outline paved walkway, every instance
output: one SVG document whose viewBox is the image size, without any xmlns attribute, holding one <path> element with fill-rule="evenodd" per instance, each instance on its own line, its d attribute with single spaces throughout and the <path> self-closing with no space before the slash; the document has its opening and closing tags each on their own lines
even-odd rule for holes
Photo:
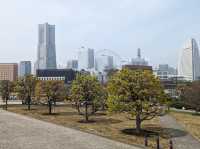
<svg viewBox="0 0 200 149">
<path fill-rule="evenodd" d="M 0 110 L 0 149 L 139 149 L 139 147 L 136 147 L 117 142 L 101 137 L 86 133 L 82 132 L 72 129 L 45 122 L 30 118 L 16 114 Z"/>
<path fill-rule="evenodd" d="M 171 132 L 174 132 L 174 134 L 172 134 L 173 138 L 172 141 L 173 139 L 174 147 L 176 149 L 200 149 L 200 142 L 198 141 L 193 137 L 189 134 L 185 132 L 184 128 L 179 124 L 178 124 L 174 118 L 169 115 L 166 115 L 160 118 L 161 119 L 161 123 L 163 126 L 164 127 L 168 128 L 172 130 Z"/>
</svg>

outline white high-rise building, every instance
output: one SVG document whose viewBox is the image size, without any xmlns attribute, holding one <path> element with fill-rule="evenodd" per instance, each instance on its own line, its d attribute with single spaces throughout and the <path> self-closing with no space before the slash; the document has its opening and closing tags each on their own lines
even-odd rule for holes
<svg viewBox="0 0 200 149">
<path fill-rule="evenodd" d="M 86 49 L 83 47 L 82 47 L 78 54 L 78 69 L 80 70 L 84 69 L 85 70 L 90 70 L 94 68 L 94 50 L 89 48 L 87 49 Z"/>
<path fill-rule="evenodd" d="M 95 58 L 95 69 L 99 72 L 104 72 L 106 70 L 113 69 L 114 67 L 113 56 L 103 55 L 100 56 Z"/>
<path fill-rule="evenodd" d="M 70 69 L 77 70 L 78 68 L 78 60 L 69 60 L 67 63 L 67 68 Z"/>
<path fill-rule="evenodd" d="M 38 43 L 37 60 L 35 65 L 35 69 L 55 69 L 57 68 L 56 59 L 56 54 L 55 37 L 55 25 L 50 25 L 47 23 L 43 24 L 39 24 L 38 33 Z"/>
<path fill-rule="evenodd" d="M 178 76 L 183 77 L 184 77 L 185 80 L 191 81 L 195 80 L 199 80 L 200 76 L 200 61 L 198 45 L 195 39 L 192 39 L 188 40 L 181 52 L 181 53 L 178 65 Z"/>
</svg>

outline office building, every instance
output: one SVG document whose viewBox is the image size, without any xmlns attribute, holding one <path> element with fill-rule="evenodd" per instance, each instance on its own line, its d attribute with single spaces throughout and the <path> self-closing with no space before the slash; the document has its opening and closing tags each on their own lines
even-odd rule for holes
<svg viewBox="0 0 200 149">
<path fill-rule="evenodd" d="M 56 54 L 55 37 L 55 25 L 50 25 L 47 23 L 43 24 L 39 24 L 38 33 L 38 47 L 37 56 L 37 60 L 35 64 L 35 70 L 40 69 L 55 69 L 57 68 L 56 59 Z"/>
<path fill-rule="evenodd" d="M 162 80 L 166 80 L 172 77 L 176 77 L 177 75 L 177 70 L 175 68 L 171 67 L 167 64 L 160 64 L 159 67 L 154 70 L 154 74 Z"/>
<path fill-rule="evenodd" d="M 86 49 L 83 47 L 82 47 L 79 52 L 78 55 L 78 69 L 80 70 L 84 69 L 85 70 L 89 70 L 94 68 L 94 50 L 89 48 L 87 49 Z"/>
<path fill-rule="evenodd" d="M 69 60 L 67 63 L 67 68 L 70 69 L 77 70 L 78 68 L 78 60 Z"/>
<path fill-rule="evenodd" d="M 100 72 L 104 72 L 105 70 L 109 70 L 114 68 L 113 56 L 103 55 L 100 56 L 95 58 L 95 67 L 96 71 Z"/>
<path fill-rule="evenodd" d="M 190 81 L 199 80 L 200 76 L 200 62 L 199 51 L 197 43 L 195 39 L 191 39 L 189 40 L 188 40 L 184 46 L 184 47 L 181 52 L 180 59 L 179 57 L 178 70 L 178 76 L 183 77 L 185 78 L 183 79 Z"/>
<path fill-rule="evenodd" d="M 64 84 L 68 84 L 70 83 L 75 79 L 76 75 L 77 72 L 71 69 L 40 69 L 42 70 L 38 69 L 36 72 L 37 79 L 40 80 L 46 81 L 47 80 L 58 80 L 63 81 L 66 83 Z"/>
<path fill-rule="evenodd" d="M 19 65 L 19 76 L 22 77 L 27 76 L 25 75 L 30 75 L 31 73 L 31 61 L 21 61 Z"/>
<path fill-rule="evenodd" d="M 3 80 L 16 81 L 18 77 L 18 64 L 16 63 L 0 63 L 0 80 Z"/>
</svg>

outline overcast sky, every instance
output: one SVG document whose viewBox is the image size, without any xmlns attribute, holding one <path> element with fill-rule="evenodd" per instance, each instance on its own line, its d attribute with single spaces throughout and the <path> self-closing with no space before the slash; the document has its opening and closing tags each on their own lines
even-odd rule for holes
<svg viewBox="0 0 200 149">
<path fill-rule="evenodd" d="M 37 44 L 37 38 L 38 24 L 46 22 L 56 25 L 56 37 L 57 59 L 57 64 L 65 64 L 67 60 L 76 57 L 78 49 L 82 46 L 93 48 L 97 50 L 104 49 L 110 49 L 116 52 L 123 58 L 127 58 L 136 57 L 136 52 L 139 47 L 142 49 L 142 55 L 154 66 L 161 63 L 167 63 L 173 66 L 176 66 L 179 52 L 186 40 L 191 37 L 196 38 L 199 44 L 200 36 L 200 0 L 0 0 L 0 62 L 18 62 L 22 60 L 30 60 L 34 62 L 36 60 Z"/>
</svg>

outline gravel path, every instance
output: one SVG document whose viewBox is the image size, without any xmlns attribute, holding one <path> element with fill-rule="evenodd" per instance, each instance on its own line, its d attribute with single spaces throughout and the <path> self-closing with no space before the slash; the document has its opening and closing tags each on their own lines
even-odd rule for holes
<svg viewBox="0 0 200 149">
<path fill-rule="evenodd" d="M 178 124 L 174 118 L 169 115 L 166 115 L 160 118 L 161 119 L 161 123 L 163 126 L 164 127 L 169 128 L 169 131 L 171 128 L 171 132 L 175 132 L 174 133 L 174 134 L 172 133 L 173 139 L 174 149 L 200 149 L 200 142 L 193 137 L 189 134 L 185 132 L 184 128 L 179 124 Z"/>
<path fill-rule="evenodd" d="M 128 145 L 114 141 L 101 137 L 86 133 L 82 132 L 72 129 L 45 122 L 30 118 L 16 114 L 0 110 L 0 149 L 139 149 L 139 147 L 135 147 L 130 145 Z"/>
</svg>

